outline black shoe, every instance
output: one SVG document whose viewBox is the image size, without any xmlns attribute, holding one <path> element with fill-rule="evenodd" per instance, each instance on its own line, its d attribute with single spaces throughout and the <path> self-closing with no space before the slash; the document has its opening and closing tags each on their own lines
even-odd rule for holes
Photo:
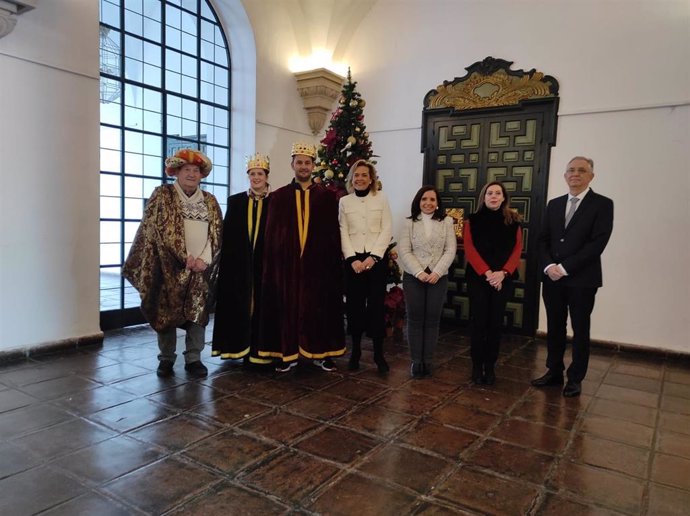
<svg viewBox="0 0 690 516">
<path fill-rule="evenodd" d="M 174 362 L 167 360 L 160 361 L 156 372 L 157 376 L 162 377 L 168 377 L 173 376 L 174 373 L 173 368 Z"/>
<path fill-rule="evenodd" d="M 581 393 L 581 382 L 568 381 L 563 391 L 563 397 L 578 397 Z"/>
<path fill-rule="evenodd" d="M 378 370 L 379 373 L 383 374 L 388 373 L 390 369 L 389 366 L 383 356 L 375 356 L 374 358 L 374 362 L 376 363 Z"/>
<path fill-rule="evenodd" d="M 480 385 L 484 383 L 484 377 L 483 372 L 481 366 L 473 366 L 472 376 L 471 377 L 471 381 L 475 384 Z"/>
<path fill-rule="evenodd" d="M 421 373 L 423 377 L 430 377 L 432 376 L 431 367 L 430 365 L 426 363 L 422 363 L 421 366 Z"/>
<path fill-rule="evenodd" d="M 201 361 L 196 361 L 186 364 L 185 365 L 185 369 L 189 375 L 195 377 L 199 378 L 207 376 L 208 370 Z"/>
<path fill-rule="evenodd" d="M 542 376 L 531 381 L 531 385 L 537 387 L 553 386 L 558 385 L 563 385 L 564 382 L 562 373 L 555 373 L 549 370 Z"/>
<path fill-rule="evenodd" d="M 410 370 L 410 374 L 412 378 L 422 378 L 423 376 L 422 367 L 422 363 L 412 362 Z"/>
</svg>

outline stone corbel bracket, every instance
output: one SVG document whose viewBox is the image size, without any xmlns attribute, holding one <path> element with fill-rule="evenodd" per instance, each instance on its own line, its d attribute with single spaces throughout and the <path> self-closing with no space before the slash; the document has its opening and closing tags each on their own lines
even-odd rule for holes
<svg viewBox="0 0 690 516">
<path fill-rule="evenodd" d="M 4 37 L 12 31 L 16 25 L 17 21 L 16 15 L 22 14 L 35 8 L 37 0 L 0 0 L 0 38 Z"/>
<path fill-rule="evenodd" d="M 327 117 L 332 110 L 333 103 L 339 97 L 345 78 L 324 68 L 320 68 L 312 70 L 294 73 L 297 83 L 297 88 L 299 93 L 303 100 L 304 108 L 307 112 L 308 122 L 314 136 L 319 133 L 325 124 Z"/>
</svg>

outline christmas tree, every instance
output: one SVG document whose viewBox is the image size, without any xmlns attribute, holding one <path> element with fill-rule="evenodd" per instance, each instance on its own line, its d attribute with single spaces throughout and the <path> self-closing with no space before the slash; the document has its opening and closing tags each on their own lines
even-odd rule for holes
<svg viewBox="0 0 690 516">
<path fill-rule="evenodd" d="M 357 83 L 352 81 L 350 70 L 348 69 L 347 80 L 343 87 L 337 108 L 332 114 L 329 126 L 319 148 L 317 166 L 315 170 L 315 179 L 323 182 L 327 187 L 344 192 L 345 188 L 345 179 L 349 171 L 350 166 L 358 159 L 370 160 L 373 155 L 369 138 L 364 121 L 363 109 L 366 103 L 356 88 Z"/>
</svg>

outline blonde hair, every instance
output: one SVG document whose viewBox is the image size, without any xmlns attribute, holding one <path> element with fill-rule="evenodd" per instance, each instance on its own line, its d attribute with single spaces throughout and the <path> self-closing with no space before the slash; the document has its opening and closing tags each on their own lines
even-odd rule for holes
<svg viewBox="0 0 690 516">
<path fill-rule="evenodd" d="M 378 176 L 374 164 L 364 159 L 359 159 L 353 163 L 349 170 L 348 174 L 345 180 L 345 186 L 348 193 L 353 193 L 355 189 L 352 183 L 355 170 L 361 166 L 367 167 L 369 172 L 369 176 L 371 180 L 370 191 L 371 195 L 376 195 L 378 188 Z"/>
</svg>

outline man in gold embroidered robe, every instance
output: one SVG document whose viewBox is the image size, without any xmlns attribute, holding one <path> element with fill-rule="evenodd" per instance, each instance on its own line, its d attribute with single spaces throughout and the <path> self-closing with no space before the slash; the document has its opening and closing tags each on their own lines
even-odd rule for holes
<svg viewBox="0 0 690 516">
<path fill-rule="evenodd" d="M 209 174 L 212 166 L 210 160 L 200 152 L 190 149 L 182 149 L 166 161 L 166 174 L 177 177 L 175 183 L 162 185 L 156 188 L 148 201 L 142 221 L 136 235 L 123 269 L 123 274 L 140 293 L 142 311 L 147 321 L 157 333 L 160 352 L 158 376 L 169 376 L 173 374 L 176 343 L 176 328 L 186 329 L 185 371 L 194 376 L 206 376 L 207 370 L 199 358 L 205 342 L 205 327 L 209 320 L 209 312 L 212 307 L 221 243 L 222 214 L 214 196 L 198 187 L 201 179 Z"/>
<path fill-rule="evenodd" d="M 342 265 L 338 216 L 338 203 L 335 193 L 311 181 L 316 151 L 313 145 L 297 143 L 292 148 L 292 167 L 296 177 L 292 182 L 271 194 L 271 202 L 268 211 L 265 235 L 262 307 L 260 323 L 259 356 L 279 359 L 276 371 L 287 372 L 295 366 L 300 355 L 312 361 L 327 372 L 336 369 L 331 357 L 344 355 L 345 349 L 343 310 Z"/>
</svg>

